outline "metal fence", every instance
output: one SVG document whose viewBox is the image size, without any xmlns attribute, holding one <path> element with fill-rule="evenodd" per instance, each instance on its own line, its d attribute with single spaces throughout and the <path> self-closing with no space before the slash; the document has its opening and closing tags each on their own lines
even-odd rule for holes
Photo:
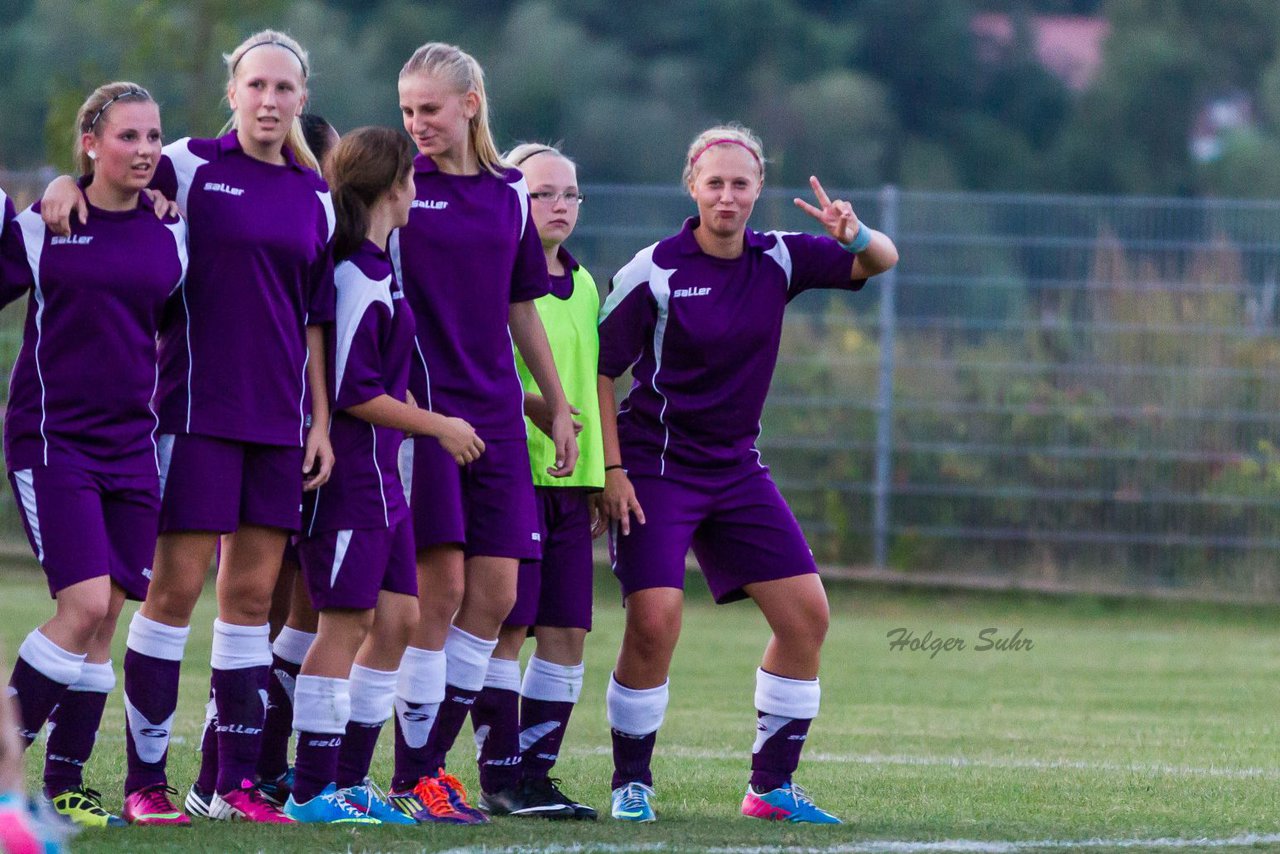
<svg viewBox="0 0 1280 854">
<path fill-rule="evenodd" d="M 791 306 L 759 447 L 796 510 L 820 561 L 829 566 L 883 566 L 911 575 L 996 579 L 1083 589 L 1134 588 L 1262 598 L 1280 597 L 1280 440 L 1272 421 L 1280 406 L 1280 342 L 1275 338 L 1277 276 L 1280 271 L 1280 203 L 911 192 L 845 192 L 862 218 L 894 237 L 903 260 L 860 293 L 810 293 Z M 678 187 L 590 186 L 571 247 L 602 285 L 636 250 L 674 231 L 693 206 Z M 813 230 L 814 224 L 792 206 L 793 191 L 765 190 L 752 220 L 754 228 Z M 11 363 L 22 313 L 11 308 L 0 320 L 0 363 Z M 0 537 L 21 541 L 8 493 L 0 510 Z"/>
</svg>

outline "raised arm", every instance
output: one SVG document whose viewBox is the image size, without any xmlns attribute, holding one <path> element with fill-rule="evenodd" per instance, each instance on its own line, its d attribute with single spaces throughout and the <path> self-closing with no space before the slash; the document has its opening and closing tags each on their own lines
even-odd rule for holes
<svg viewBox="0 0 1280 854">
<path fill-rule="evenodd" d="M 865 279 L 888 270 L 896 265 L 899 257 L 896 247 L 888 236 L 871 228 L 859 220 L 849 202 L 841 199 L 831 201 L 816 176 L 810 176 L 810 183 L 819 206 L 815 206 L 799 198 L 794 199 L 795 205 L 821 223 L 828 234 L 853 254 L 850 277 L 854 280 Z"/>
</svg>

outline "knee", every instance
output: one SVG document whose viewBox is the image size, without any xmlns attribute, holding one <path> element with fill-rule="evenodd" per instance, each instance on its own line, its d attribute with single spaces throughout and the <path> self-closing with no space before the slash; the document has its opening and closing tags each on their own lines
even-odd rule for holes
<svg viewBox="0 0 1280 854">
<path fill-rule="evenodd" d="M 86 599 L 75 604 L 73 608 L 65 609 L 59 613 L 58 618 L 77 639 L 81 647 L 87 647 L 98 637 L 111 614 L 110 602 Z"/>
<path fill-rule="evenodd" d="M 774 635 L 781 643 L 814 651 L 820 649 L 824 642 L 829 629 L 830 619 L 829 611 L 825 599 L 813 602 L 801 603 Z"/>
<path fill-rule="evenodd" d="M 646 656 L 660 653 L 672 645 L 679 630 L 680 617 L 679 612 L 671 613 L 665 609 L 653 608 L 629 608 L 626 619 L 625 638 L 628 644 L 640 654 Z"/>
<path fill-rule="evenodd" d="M 464 589 L 463 579 L 448 577 L 446 578 L 435 578 L 420 598 L 420 610 L 422 618 L 447 623 L 462 604 Z"/>
</svg>

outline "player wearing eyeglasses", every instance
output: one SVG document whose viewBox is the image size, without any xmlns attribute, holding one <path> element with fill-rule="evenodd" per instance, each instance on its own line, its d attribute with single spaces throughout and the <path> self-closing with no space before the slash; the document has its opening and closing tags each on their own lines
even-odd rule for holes
<svg viewBox="0 0 1280 854">
<path fill-rule="evenodd" d="M 753 231 L 746 226 L 764 183 L 764 158 L 758 138 L 738 125 L 706 130 L 692 142 L 685 161 L 684 182 L 698 210 L 679 233 L 643 250 L 615 276 L 601 314 L 599 380 L 606 469 L 604 508 L 615 526 L 616 570 L 625 599 L 626 621 L 622 647 L 606 694 L 614 757 L 612 816 L 631 821 L 654 821 L 651 757 L 667 704 L 669 668 L 680 630 L 686 554 L 692 548 L 717 603 L 753 598 L 773 631 L 756 677 L 757 730 L 750 782 L 741 808 L 744 815 L 791 822 L 838 823 L 791 782 L 809 726 L 819 708 L 818 664 L 828 622 L 828 602 L 804 536 L 755 448 L 765 398 L 777 358 L 784 310 L 791 299 L 810 288 L 860 289 L 867 278 L 894 266 L 898 255 L 890 239 L 859 222 L 848 202 L 829 200 L 815 177 L 811 182 L 820 207 L 796 200 L 831 236 Z M 635 381 L 619 413 L 614 407 L 613 383 L 630 367 Z"/>
<path fill-rule="evenodd" d="M 563 245 L 576 226 L 581 200 L 575 164 L 552 146 L 524 143 L 505 155 L 505 160 L 521 170 L 530 189 L 531 210 L 550 274 L 551 293 L 534 301 L 544 325 L 561 380 L 579 421 L 579 460 L 572 477 L 556 478 L 547 473 L 555 454 L 546 404 L 523 358 L 517 352 L 517 366 L 525 386 L 528 440 L 542 539 L 542 560 L 521 563 L 516 604 L 506 619 L 473 715 L 479 746 L 480 781 L 484 803 L 496 812 L 510 808 L 513 795 L 526 805 L 536 803 L 571 807 L 575 819 L 596 819 L 595 810 L 564 795 L 550 775 L 583 683 L 583 650 L 592 615 L 592 499 L 605 483 L 596 384 L 599 343 L 596 328 L 599 300 L 595 281 Z M 528 634 L 536 639 L 536 649 L 521 680 L 518 656 Z"/>
</svg>

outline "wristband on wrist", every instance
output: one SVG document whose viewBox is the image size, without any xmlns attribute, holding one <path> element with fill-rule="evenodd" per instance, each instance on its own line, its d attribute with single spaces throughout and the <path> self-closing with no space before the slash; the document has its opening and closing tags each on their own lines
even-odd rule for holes
<svg viewBox="0 0 1280 854">
<path fill-rule="evenodd" d="M 611 465 L 604 466 L 604 471 L 609 472 L 607 471 L 618 469 L 622 469 L 625 467 L 621 464 L 615 464 Z"/>
<path fill-rule="evenodd" d="M 846 243 L 842 241 L 840 244 L 845 250 L 853 254 L 857 254 L 867 249 L 872 239 L 872 230 L 860 222 L 858 230 L 853 239 Z"/>
</svg>

